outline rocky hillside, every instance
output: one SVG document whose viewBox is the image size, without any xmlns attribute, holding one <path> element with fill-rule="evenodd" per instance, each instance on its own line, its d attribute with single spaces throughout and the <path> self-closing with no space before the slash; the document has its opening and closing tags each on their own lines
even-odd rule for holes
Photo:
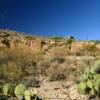
<svg viewBox="0 0 100 100">
<path fill-rule="evenodd" d="M 8 30 L 0 30 L 0 47 L 5 47 L 13 49 L 18 48 L 28 48 L 32 50 L 36 50 L 34 49 L 39 50 L 41 49 L 41 41 L 43 41 L 39 38 L 40 37 L 36 38 L 32 36 L 27 35 L 22 33 L 17 32 Z"/>
<path fill-rule="evenodd" d="M 0 47 L 11 48 L 11 49 L 20 48 L 25 48 L 35 51 L 39 51 L 39 52 L 43 51 L 47 52 L 45 51 L 50 51 L 55 48 L 65 48 L 70 51 L 73 52 L 77 52 L 81 50 L 81 51 L 85 49 L 94 49 L 92 48 L 99 49 L 100 51 L 100 43 L 95 41 L 78 41 L 76 40 L 72 37 L 68 37 L 64 38 L 60 37 L 48 37 L 34 36 L 23 33 L 18 32 L 9 30 L 0 30 Z M 87 46 L 92 46 L 89 48 L 87 48 Z"/>
</svg>

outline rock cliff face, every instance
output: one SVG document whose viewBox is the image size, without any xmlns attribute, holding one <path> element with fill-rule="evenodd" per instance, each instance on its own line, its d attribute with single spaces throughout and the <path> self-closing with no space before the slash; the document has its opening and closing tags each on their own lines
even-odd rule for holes
<svg viewBox="0 0 100 100">
<path fill-rule="evenodd" d="M 61 48 L 66 47 L 71 51 L 76 51 L 83 48 L 88 45 L 95 45 L 99 50 L 100 48 L 100 43 L 96 45 L 95 42 L 89 42 L 79 41 L 73 42 L 70 44 L 65 44 L 65 39 L 64 41 L 60 40 L 62 41 L 56 41 L 53 39 L 41 37 L 37 36 L 38 37 L 34 36 L 31 36 L 27 34 L 20 33 L 15 31 L 5 30 L 0 30 L 0 47 L 4 47 L 13 49 L 18 48 L 26 48 L 30 50 L 37 51 L 35 52 L 40 51 L 38 52 L 43 51 L 45 51 L 54 47 L 63 47 Z"/>
<path fill-rule="evenodd" d="M 75 51 L 83 49 L 87 46 L 94 46 L 98 48 L 99 48 L 99 46 L 97 47 L 95 43 L 96 42 L 92 42 L 88 41 L 90 42 L 86 41 L 85 42 L 83 41 L 75 41 L 77 42 L 73 42 L 70 46 L 71 51 Z"/>
<path fill-rule="evenodd" d="M 28 35 L 20 33 L 18 33 L 14 31 L 4 30 L 0 30 L 0 47 L 5 47 L 13 49 L 18 48 L 25 48 L 33 50 L 39 50 L 37 51 L 41 50 L 41 46 L 42 40 L 41 38 L 37 38 L 31 39 L 28 37 Z"/>
</svg>

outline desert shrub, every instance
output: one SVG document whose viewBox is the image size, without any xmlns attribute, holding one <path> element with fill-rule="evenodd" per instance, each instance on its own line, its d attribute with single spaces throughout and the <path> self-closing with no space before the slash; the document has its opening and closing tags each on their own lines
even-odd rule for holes
<svg viewBox="0 0 100 100">
<path fill-rule="evenodd" d="M 94 66 L 89 69 L 89 68 L 86 69 L 84 73 L 84 75 L 83 73 L 79 80 L 80 81 L 78 85 L 78 89 L 79 93 L 89 94 L 90 95 L 94 95 L 100 97 L 100 61 L 97 61 L 94 65 Z"/>
<path fill-rule="evenodd" d="M 45 60 L 43 61 L 38 62 L 38 70 L 40 74 L 45 75 L 46 75 L 46 72 L 47 70 L 50 66 L 50 62 L 49 62 Z"/>
<path fill-rule="evenodd" d="M 15 64 L 15 63 L 10 62 L 6 65 L 2 65 L 2 73 L 4 77 L 11 81 L 17 80 L 16 81 L 19 79 L 20 79 L 21 76 L 23 72 L 22 72 L 20 67 Z"/>
<path fill-rule="evenodd" d="M 27 75 L 35 75 L 37 72 L 37 64 L 34 60 L 28 61 L 28 60 L 24 62 L 24 67 L 22 68 L 26 68 L 24 70 Z"/>
<path fill-rule="evenodd" d="M 2 51 L 4 50 L 0 51 L 0 77 L 2 77 L 2 79 L 6 80 L 6 79 L 11 81 L 15 81 L 16 82 L 22 80 L 24 77 L 31 76 L 33 77 L 34 80 L 34 77 L 38 74 L 38 70 L 37 63 L 38 62 L 41 60 L 35 57 L 37 56 L 33 56 L 35 55 L 27 51 L 23 51 L 22 49 L 18 49 L 12 50 L 6 49 L 8 50 Z M 37 55 L 38 57 L 38 54 Z"/>
<path fill-rule="evenodd" d="M 52 74 L 49 80 L 52 81 L 58 81 L 65 80 L 66 79 L 66 75 L 63 74 L 65 73 L 61 73 L 57 72 L 57 73 Z"/>
<path fill-rule="evenodd" d="M 58 62 L 56 63 L 61 64 L 65 62 L 65 58 L 63 57 L 58 56 L 54 57 L 52 60 L 51 58 L 51 62 Z"/>
<path fill-rule="evenodd" d="M 46 78 L 47 74 L 47 71 L 50 66 L 50 63 L 48 61 L 44 60 L 40 61 L 38 61 L 37 65 L 33 68 L 33 72 L 29 75 L 31 83 L 34 84 L 32 83 L 34 79 L 35 80 L 36 80 L 40 82 L 44 82 L 42 81 Z M 28 71 L 28 73 L 29 73 L 29 72 Z M 27 77 L 27 76 L 26 75 L 26 77 Z M 29 78 L 28 77 L 28 79 L 29 79 Z"/>
<path fill-rule="evenodd" d="M 69 45 L 67 44 L 72 44 L 73 40 L 74 39 L 67 39 L 66 44 Z"/>
<path fill-rule="evenodd" d="M 70 36 L 65 42 L 66 45 L 72 44 L 72 42 L 75 42 L 75 38 L 72 36 Z"/>
<path fill-rule="evenodd" d="M 87 45 L 84 49 L 88 52 L 95 52 L 99 51 L 97 47 L 94 45 Z"/>
<path fill-rule="evenodd" d="M 70 65 L 65 62 L 61 64 L 57 63 L 58 62 L 53 62 L 52 64 L 51 62 L 51 67 L 48 68 L 47 73 L 48 78 L 49 76 L 49 81 L 55 81 L 66 80 L 69 76 L 69 75 L 73 73 L 71 73 L 72 71 Z"/>
</svg>

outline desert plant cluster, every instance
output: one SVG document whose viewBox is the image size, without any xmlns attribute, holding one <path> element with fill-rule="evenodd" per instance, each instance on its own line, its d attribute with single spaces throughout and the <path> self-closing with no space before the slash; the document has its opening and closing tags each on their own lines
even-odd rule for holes
<svg viewBox="0 0 100 100">
<path fill-rule="evenodd" d="M 79 93 L 89 94 L 91 96 L 97 97 L 95 96 L 100 97 L 100 60 L 98 61 L 95 62 L 97 63 L 93 64 L 95 65 L 90 68 L 86 68 L 85 72 L 82 74 L 79 80 L 80 81 L 78 85 L 78 89 Z"/>
<path fill-rule="evenodd" d="M 25 85 L 21 83 L 15 86 L 14 84 L 10 83 L 6 83 L 3 85 L 2 92 L 2 96 L 0 96 L 0 100 L 12 100 L 12 99 L 16 100 L 17 97 L 17 100 L 41 100 L 43 99 L 39 99 L 38 94 L 36 91 L 33 91 L 31 92 L 27 89 Z"/>
</svg>

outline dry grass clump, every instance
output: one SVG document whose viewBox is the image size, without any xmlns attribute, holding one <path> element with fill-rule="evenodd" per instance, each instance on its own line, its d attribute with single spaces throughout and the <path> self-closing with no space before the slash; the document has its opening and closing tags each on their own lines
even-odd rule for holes
<svg viewBox="0 0 100 100">
<path fill-rule="evenodd" d="M 54 57 L 57 56 L 57 57 L 60 56 L 65 56 L 70 55 L 70 52 L 67 47 L 61 47 L 63 48 L 59 47 L 57 47 L 50 49 L 46 54 L 46 55 Z"/>
<path fill-rule="evenodd" d="M 90 65 L 92 61 L 88 57 L 84 57 L 85 59 L 79 56 L 68 56 L 68 53 L 66 48 L 58 48 L 50 50 L 53 52 L 50 52 L 49 50 L 48 54 L 43 54 L 42 52 L 34 53 L 30 51 L 22 49 L 13 49 L 15 50 L 7 49 L 2 49 L 4 48 L 0 49 L 0 74 L 1 80 L 10 81 L 14 82 L 12 83 L 20 82 L 26 80 L 28 80 L 30 84 L 31 84 L 34 79 L 35 79 L 41 82 L 48 81 L 66 80 L 70 79 L 70 77 L 74 77 L 74 78 L 79 75 L 79 68 L 81 72 L 83 72 L 85 68 L 89 66 Z"/>
</svg>

